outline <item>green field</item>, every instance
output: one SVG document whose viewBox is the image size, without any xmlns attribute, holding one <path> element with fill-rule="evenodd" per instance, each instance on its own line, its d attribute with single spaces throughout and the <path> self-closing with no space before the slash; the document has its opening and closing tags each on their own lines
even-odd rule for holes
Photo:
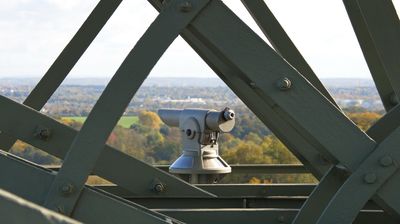
<svg viewBox="0 0 400 224">
<path fill-rule="evenodd" d="M 138 117 L 136 116 L 124 116 L 119 120 L 118 125 L 119 125 L 125 128 L 131 128 L 129 127 L 133 124 L 136 124 L 138 121 Z M 68 118 L 73 120 L 79 122 L 83 123 L 86 119 L 86 117 L 76 116 L 72 116 L 74 117 L 65 117 L 63 118 Z"/>
</svg>

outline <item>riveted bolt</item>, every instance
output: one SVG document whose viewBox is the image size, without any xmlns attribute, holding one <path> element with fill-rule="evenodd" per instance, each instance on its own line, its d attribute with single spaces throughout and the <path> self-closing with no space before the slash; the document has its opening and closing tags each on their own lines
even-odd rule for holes
<svg viewBox="0 0 400 224">
<path fill-rule="evenodd" d="M 243 198 L 242 203 L 242 208 L 249 208 L 249 206 L 247 202 L 247 199 L 245 198 Z"/>
<path fill-rule="evenodd" d="M 179 5 L 179 7 L 180 11 L 186 13 L 191 11 L 192 9 L 192 4 L 190 2 L 186 1 L 182 3 Z"/>
<path fill-rule="evenodd" d="M 35 136 L 42 140 L 46 141 L 47 140 L 48 140 L 51 134 L 51 133 L 50 129 L 42 127 L 38 127 L 35 133 Z"/>
<path fill-rule="evenodd" d="M 393 159 L 389 156 L 386 156 L 382 157 L 379 161 L 381 166 L 386 167 L 387 167 L 393 164 Z"/>
<path fill-rule="evenodd" d="M 68 183 L 65 183 L 67 184 L 62 185 L 60 189 L 61 193 L 66 196 L 72 194 L 74 189 L 73 185 Z"/>
<path fill-rule="evenodd" d="M 277 220 L 278 220 L 279 223 L 284 223 L 285 221 L 285 217 L 283 216 L 279 216 Z"/>
<path fill-rule="evenodd" d="M 285 91 L 283 90 L 287 90 L 291 88 L 292 84 L 291 80 L 286 77 L 281 78 L 279 81 L 278 79 L 277 86 L 279 89 Z"/>
<path fill-rule="evenodd" d="M 376 182 L 377 178 L 376 174 L 374 173 L 368 173 L 364 175 L 364 182 L 368 184 L 372 184 Z"/>
<path fill-rule="evenodd" d="M 61 205 L 59 205 L 55 207 L 55 209 L 58 213 L 65 214 L 65 210 L 63 206 Z"/>
<path fill-rule="evenodd" d="M 164 185 L 162 183 L 158 183 L 154 185 L 154 190 L 159 193 L 163 192 L 165 189 Z"/>
<path fill-rule="evenodd" d="M 255 89 L 256 87 L 256 86 L 255 82 L 250 82 L 249 84 L 250 88 Z"/>
</svg>

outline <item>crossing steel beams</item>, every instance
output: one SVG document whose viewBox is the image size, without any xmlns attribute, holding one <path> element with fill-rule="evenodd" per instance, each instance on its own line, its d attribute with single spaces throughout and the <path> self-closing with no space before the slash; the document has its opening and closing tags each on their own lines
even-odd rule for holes
<svg viewBox="0 0 400 224">
<path fill-rule="evenodd" d="M 0 187 L 18 196 L 59 213 L 87 223 L 178 223 L 239 222 L 256 223 L 262 222 L 281 223 L 398 223 L 400 219 L 400 197 L 397 191 L 400 187 L 398 142 L 400 138 L 399 75 L 400 31 L 399 20 L 391 0 L 344 0 L 345 6 L 387 112 L 385 116 L 366 132 L 362 131 L 345 116 L 297 49 L 264 2 L 260 0 L 241 0 L 274 47 L 268 45 L 219 0 L 148 0 L 160 13 L 123 62 L 97 102 L 80 131 L 76 131 L 38 112 L 59 86 L 122 1 L 101 0 L 85 22 L 22 105 L 0 96 L 0 147 L 4 150 L 0 155 Z M 248 186 L 194 186 L 106 145 L 106 140 L 135 93 L 164 52 L 178 35 L 182 36 L 215 72 L 299 159 L 307 170 L 320 180 L 309 196 L 310 187 L 300 203 L 302 208 L 293 206 L 293 201 L 281 201 L 285 208 L 250 209 L 247 195 L 255 191 L 261 198 L 269 192 Z M 41 167 L 6 152 L 17 139 L 21 140 L 63 160 L 63 164 L 57 172 Z M 229 205 L 226 191 L 236 193 L 244 207 L 234 210 L 226 208 L 183 209 L 175 207 L 187 203 L 220 203 L 225 206 Z M 134 196 L 130 198 L 115 194 L 115 189 L 85 186 L 86 179 L 92 173 L 111 181 Z M 16 213 L 31 208 L 30 212 L 35 215 L 38 208 L 33 206 L 15 206 L 14 199 L 6 201 L 7 193 L 0 192 L 0 207 L 13 205 Z M 135 203 L 140 201 L 148 205 L 171 203 L 170 208 L 147 208 Z M 154 182 L 162 182 L 167 188 L 162 193 L 154 190 Z M 42 129 L 50 130 L 50 135 L 43 137 L 34 134 Z M 294 192 L 299 192 L 302 186 L 293 185 Z M 64 217 L 58 217 L 67 223 L 72 221 Z M 293 196 L 288 187 L 286 197 Z M 280 191 L 281 196 L 285 196 L 285 191 Z"/>
</svg>

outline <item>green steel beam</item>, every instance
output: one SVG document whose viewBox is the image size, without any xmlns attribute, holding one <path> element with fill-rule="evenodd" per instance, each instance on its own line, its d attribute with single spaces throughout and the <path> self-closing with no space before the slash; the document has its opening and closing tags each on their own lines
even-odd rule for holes
<svg viewBox="0 0 400 224">
<path fill-rule="evenodd" d="M 202 185 L 200 184 L 195 186 L 197 186 L 220 197 L 236 197 L 240 196 L 249 197 L 256 197 L 279 196 L 308 196 L 316 186 L 313 184 L 256 184 L 224 184 Z"/>
<path fill-rule="evenodd" d="M 209 0 L 188 1 L 177 0 L 166 3 L 166 6 L 153 22 L 126 58 L 111 80 L 98 100 L 87 118 L 80 131 L 73 141 L 60 169 L 50 189 L 45 202 L 45 206 L 49 208 L 53 208 L 60 205 L 64 206 L 65 214 L 70 214 L 73 210 L 88 176 L 92 171 L 110 134 L 136 92 L 157 62 L 170 45 L 180 33 L 207 4 Z M 59 194 L 59 189 L 66 185 L 71 185 L 75 190 L 67 197 Z M 185 9 L 190 4 L 190 10 Z"/>
<path fill-rule="evenodd" d="M 334 196 L 338 190 L 344 183 L 347 177 L 346 171 L 338 167 L 332 167 L 327 173 L 321 180 L 317 186 L 312 192 L 309 197 L 303 205 L 293 221 L 293 224 L 316 223 L 318 219 L 320 214 L 322 214 L 329 202 Z"/>
<path fill-rule="evenodd" d="M 241 0 L 244 5 L 258 25 L 273 47 L 277 52 L 279 54 L 284 58 L 317 89 L 333 104 L 338 108 L 338 106 L 333 98 L 318 78 L 312 69 L 303 57 L 282 27 L 268 7 L 264 1 L 265 0 Z"/>
<path fill-rule="evenodd" d="M 400 211 L 400 198 L 397 193 L 400 186 L 400 173 L 396 172 L 391 179 L 390 183 L 383 185 L 373 198 L 381 207 L 388 211 L 392 214 L 396 215 L 397 219 L 400 220 L 399 209 Z M 384 141 L 387 136 L 388 136 L 400 127 L 400 105 L 397 105 L 391 110 L 387 113 L 368 130 L 367 134 L 373 138 L 376 142 L 380 143 Z"/>
<path fill-rule="evenodd" d="M 139 196 L 137 197 L 124 198 L 126 199 L 146 207 L 150 209 L 179 208 L 222 208 L 289 208 L 300 209 L 307 197 L 289 197 L 285 196 L 275 197 L 253 198 L 234 198 L 230 197 L 208 198 L 162 198 L 164 197 L 156 198 L 153 197 L 149 198 L 144 198 Z M 366 204 L 363 209 L 366 210 L 383 210 L 372 201 Z"/>
<path fill-rule="evenodd" d="M 53 224 L 80 224 L 81 222 L 77 221 L 61 215 L 52 211 L 39 206 L 35 204 L 25 200 L 17 196 L 6 191 L 0 189 L 0 214 L 2 223 L 30 223 Z"/>
<path fill-rule="evenodd" d="M 355 32 L 375 83 L 384 105 L 387 111 L 393 108 L 398 102 L 400 95 L 400 66 L 398 60 L 400 56 L 400 24 L 398 16 L 391 0 L 360 0 L 343 0 Z"/>
<path fill-rule="evenodd" d="M 304 202 L 315 186 L 316 185 L 296 184 L 262 184 L 258 185 L 252 184 L 207 184 L 203 185 L 196 185 L 202 188 L 217 195 L 217 198 L 201 198 L 197 197 L 193 198 L 185 197 L 186 198 L 178 197 L 175 198 L 159 196 L 153 196 L 149 197 L 133 194 L 126 190 L 116 185 L 98 185 L 94 187 L 142 205 L 149 208 L 299 208 Z M 363 209 L 366 210 L 380 210 L 380 208 L 370 200 Z M 324 205 L 319 213 L 322 213 Z M 318 213 L 319 209 L 313 212 Z"/>
<path fill-rule="evenodd" d="M 398 171 L 400 159 L 400 152 L 398 149 L 398 145 L 400 137 L 400 126 L 382 142 L 379 146 L 359 167 L 343 184 L 327 206 L 317 222 L 322 224 L 347 223 L 351 223 L 361 209 L 364 205 L 394 173 Z M 348 200 L 350 195 L 353 200 Z M 392 197 L 396 197 L 394 194 Z"/>
<path fill-rule="evenodd" d="M 348 175 L 344 174 L 347 172 L 339 168 L 334 168 L 329 171 L 321 181 L 318 186 L 312 193 L 308 200 L 304 204 L 300 212 L 296 217 L 293 223 L 316 223 L 319 217 L 319 216 L 328 205 L 334 196 L 343 185 Z M 400 126 L 400 105 L 397 105 L 387 113 L 366 132 L 371 137 L 378 143 L 382 142 L 386 137 L 398 127 Z M 400 205 L 396 205 L 396 201 L 400 199 L 392 196 L 396 194 L 396 190 L 400 185 L 400 183 L 390 186 L 384 186 L 382 190 L 379 191 L 380 197 L 374 197 L 374 200 L 392 214 L 398 213 L 390 207 L 400 207 Z M 394 206 L 384 206 L 389 202 Z M 386 198 L 384 203 L 381 198 Z"/>
<path fill-rule="evenodd" d="M 181 208 L 190 209 L 198 209 L 205 208 L 209 209 L 214 208 L 214 209 L 225 208 L 292 208 L 299 209 L 306 199 L 307 198 L 301 197 L 282 197 L 260 198 L 202 198 L 153 198 L 155 197 L 147 198 L 139 197 L 124 198 L 126 199 L 150 209 L 177 209 Z M 375 209 L 377 208 L 375 205 Z"/>
<path fill-rule="evenodd" d="M 247 174 L 251 173 L 258 174 L 256 173 L 263 174 L 292 174 L 305 173 L 309 173 L 309 171 L 301 164 L 230 164 L 231 169 L 232 167 L 232 172 L 225 175 L 236 174 Z M 155 167 L 164 171 L 168 172 L 169 168 L 170 165 L 154 165 Z"/>
<path fill-rule="evenodd" d="M 398 127 L 400 126 L 400 105 L 398 105 L 388 112 L 381 118 L 372 126 L 367 130 L 367 134 L 377 142 L 381 142 L 392 132 Z"/>
<path fill-rule="evenodd" d="M 198 184 L 194 186 L 196 186 L 214 194 L 220 197 L 225 197 L 238 198 L 242 197 L 249 198 L 257 198 L 283 196 L 291 196 L 295 197 L 299 196 L 304 197 L 309 195 L 315 187 L 315 184 Z M 137 197 L 141 196 L 147 198 L 153 197 L 154 198 L 173 198 L 170 196 L 161 195 L 153 196 L 143 195 L 139 194 L 135 194 L 119 186 L 115 185 L 94 185 L 94 187 L 124 198 Z M 174 196 L 174 198 L 191 198 L 184 195 L 179 196 Z M 207 198 L 205 197 L 194 197 L 197 198 Z"/>
<path fill-rule="evenodd" d="M 42 109 L 42 108 L 54 93 L 83 54 L 109 19 L 120 4 L 122 0 L 115 0 L 111 1 L 105 0 L 101 0 L 94 9 L 86 20 L 49 69 L 32 91 L 25 100 L 24 104 L 38 111 Z M 15 144 L 16 139 L 0 133 L 0 148 L 4 150 L 8 150 Z"/>
<path fill-rule="evenodd" d="M 105 145 L 103 151 L 94 168 L 93 173 L 102 177 L 130 191 L 135 194 L 146 196 L 154 195 L 177 196 L 185 196 L 194 197 L 198 196 L 205 197 L 212 197 L 213 195 L 189 184 L 144 162 L 137 159 L 109 146 Z M 0 130 L 6 134 L 23 141 L 61 159 L 65 157 L 70 143 L 72 142 L 77 133 L 77 131 L 54 120 L 28 107 L 15 102 L 0 95 Z M 40 128 L 45 128 L 51 131 L 50 137 L 46 139 L 42 139 L 35 134 Z M 154 186 L 155 180 L 160 182 L 166 186 L 165 191 L 159 193 L 154 190 Z M 127 172 L 127 170 L 134 171 L 139 169 L 140 173 Z"/>
<path fill-rule="evenodd" d="M 247 224 L 257 224 L 262 223 L 275 224 L 290 223 L 298 211 L 297 209 L 156 209 L 155 211 L 174 217 L 187 223 L 194 224 L 214 223 Z M 391 220 L 391 218 L 381 211 L 361 211 L 354 224 L 374 224 L 379 223 L 392 224 L 399 223 Z"/>
<path fill-rule="evenodd" d="M 178 222 L 159 213 L 151 211 L 141 206 L 94 189 L 89 187 L 84 187 L 79 200 L 71 216 L 73 218 L 86 223 L 131 223 L 133 219 L 139 223 L 165 223 Z M 43 204 L 48 191 L 57 173 L 55 173 L 37 166 L 28 161 L 23 160 L 10 154 L 1 152 L 0 155 L 0 188 L 8 191 L 36 204 Z M 67 194 L 70 192 L 60 189 L 60 194 Z M 61 205 L 57 210 L 62 213 L 64 209 Z"/>
<path fill-rule="evenodd" d="M 292 174 L 307 173 L 311 173 L 301 164 L 230 164 L 231 169 L 232 167 L 232 172 L 224 175 L 239 174 Z M 165 172 L 169 172 L 170 165 L 159 165 L 155 164 L 154 167 L 161 170 Z M 60 170 L 60 166 L 56 165 L 47 165 L 46 168 L 56 171 Z"/>
</svg>

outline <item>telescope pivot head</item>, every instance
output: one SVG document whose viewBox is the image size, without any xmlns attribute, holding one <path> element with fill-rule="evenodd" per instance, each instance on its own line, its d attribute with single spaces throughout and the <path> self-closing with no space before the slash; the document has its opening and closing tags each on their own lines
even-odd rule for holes
<svg viewBox="0 0 400 224">
<path fill-rule="evenodd" d="M 235 112 L 228 107 L 221 111 L 200 109 L 186 109 L 182 110 L 176 109 L 160 109 L 158 113 L 162 121 L 169 126 L 175 127 L 179 127 L 181 134 L 181 138 L 183 146 L 183 154 L 170 166 L 169 170 L 171 173 L 197 175 L 212 175 L 230 173 L 232 168 L 218 155 L 218 140 L 220 133 L 230 132 L 234 128 L 235 122 Z M 201 179 L 196 176 L 195 180 Z"/>
</svg>

